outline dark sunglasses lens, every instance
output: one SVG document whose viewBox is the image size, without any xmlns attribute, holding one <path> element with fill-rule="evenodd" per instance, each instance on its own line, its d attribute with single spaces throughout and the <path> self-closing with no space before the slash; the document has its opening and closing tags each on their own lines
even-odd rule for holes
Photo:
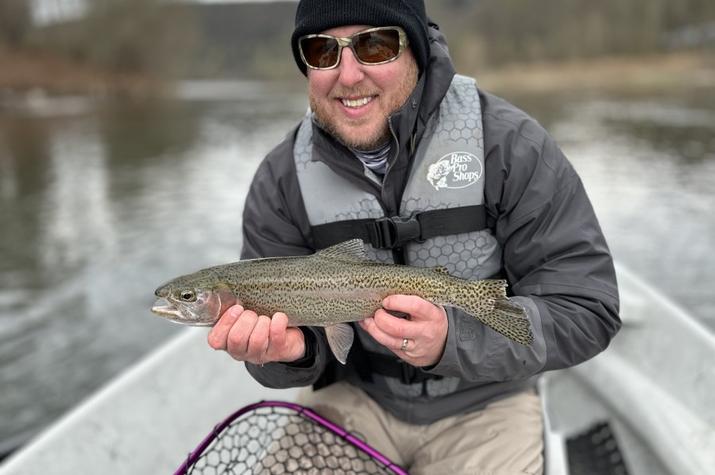
<svg viewBox="0 0 715 475">
<path fill-rule="evenodd" d="M 393 59 L 398 55 L 400 50 L 399 33 L 397 29 L 385 29 L 369 32 L 361 33 L 353 37 L 353 45 L 355 53 L 362 62 L 369 63 L 379 63 Z"/>
<path fill-rule="evenodd" d="M 300 46 L 306 62 L 311 66 L 317 68 L 327 68 L 335 65 L 338 58 L 338 43 L 335 39 L 320 37 L 312 37 L 310 38 L 304 38 L 300 40 Z"/>
</svg>

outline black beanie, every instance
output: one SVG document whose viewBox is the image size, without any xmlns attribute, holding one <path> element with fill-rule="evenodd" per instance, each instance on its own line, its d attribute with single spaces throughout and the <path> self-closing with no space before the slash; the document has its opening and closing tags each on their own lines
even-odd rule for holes
<svg viewBox="0 0 715 475">
<path fill-rule="evenodd" d="M 349 0 L 300 0 L 297 8 L 295 20 L 295 29 L 291 38 L 292 51 L 296 62 L 303 74 L 307 76 L 307 68 L 301 58 L 298 46 L 298 38 L 308 34 L 315 34 L 335 27 L 353 25 L 364 25 L 373 27 L 384 26 L 401 26 L 405 31 L 409 41 L 409 45 L 417 62 L 420 72 L 424 71 L 429 59 L 428 23 L 423 0 L 369 0 L 365 1 Z"/>
</svg>

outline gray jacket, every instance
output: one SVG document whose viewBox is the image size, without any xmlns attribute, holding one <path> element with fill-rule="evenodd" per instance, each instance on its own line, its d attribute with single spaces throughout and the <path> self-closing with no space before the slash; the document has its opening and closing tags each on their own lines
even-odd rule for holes
<svg viewBox="0 0 715 475">
<path fill-rule="evenodd" d="M 253 377 L 265 386 L 280 388 L 311 385 L 321 380 L 346 379 L 359 386 L 398 418 L 411 423 L 429 423 L 450 415 L 481 408 L 489 402 L 533 385 L 535 376 L 544 371 L 577 365 L 604 350 L 619 328 L 617 285 L 612 260 L 597 220 L 579 177 L 553 140 L 535 120 L 502 99 L 480 90 L 484 139 L 485 177 L 484 202 L 490 218 L 490 227 L 502 251 L 502 274 L 508 281 L 514 299 L 525 306 L 534 330 L 535 342 L 528 348 L 498 336 L 455 308 L 447 308 L 449 328 L 445 350 L 440 361 L 426 372 L 446 377 L 443 381 L 459 380 L 459 384 L 448 388 L 438 380 L 425 381 L 415 390 L 363 379 L 353 368 L 340 368 L 329 352 L 322 330 L 303 328 L 309 348 L 307 358 L 291 364 L 246 365 Z M 432 29 L 430 65 L 405 105 L 389 118 L 395 134 L 389 171 L 381 187 L 366 177 L 359 159 L 315 124 L 313 128 L 313 159 L 323 161 L 331 170 L 378 197 L 387 216 L 399 214 L 400 199 L 406 183 L 414 143 L 422 141 L 428 119 L 436 112 L 455 74 L 442 34 Z M 296 129 L 267 156 L 257 171 L 247 197 L 243 217 L 244 241 L 242 258 L 311 254 L 315 249 L 296 174 L 293 152 Z"/>
</svg>

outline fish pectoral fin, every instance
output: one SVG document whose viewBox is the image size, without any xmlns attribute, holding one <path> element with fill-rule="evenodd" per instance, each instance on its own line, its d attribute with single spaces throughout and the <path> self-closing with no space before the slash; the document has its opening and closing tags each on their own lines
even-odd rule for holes
<svg viewBox="0 0 715 475">
<path fill-rule="evenodd" d="M 347 357 L 354 340 L 354 332 L 351 326 L 345 323 L 339 323 L 334 325 L 326 326 L 325 330 L 329 346 L 338 361 L 343 364 L 346 364 Z"/>
</svg>

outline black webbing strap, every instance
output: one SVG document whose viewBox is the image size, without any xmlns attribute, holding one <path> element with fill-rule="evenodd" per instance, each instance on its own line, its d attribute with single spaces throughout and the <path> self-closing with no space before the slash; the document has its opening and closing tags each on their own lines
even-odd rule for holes
<svg viewBox="0 0 715 475">
<path fill-rule="evenodd" d="M 373 219 L 344 220 L 311 227 L 316 248 L 322 249 L 344 241 L 357 238 L 371 244 L 373 248 L 382 249 L 393 249 L 402 247 L 406 243 L 412 241 L 422 242 L 433 237 L 480 231 L 487 227 L 486 208 L 482 205 L 433 210 L 417 213 L 407 219 L 398 216 Z"/>
<path fill-rule="evenodd" d="M 396 357 L 365 350 L 360 341 L 360 337 L 356 337 L 348 357 L 347 365 L 340 364 L 335 361 L 328 365 L 319 378 L 313 385 L 313 389 L 317 390 L 346 378 L 349 371 L 353 370 L 362 381 L 373 382 L 373 373 L 398 379 L 404 384 L 412 384 L 421 383 L 428 380 L 440 380 L 442 376 L 425 372 L 420 369 L 405 362 Z"/>
<path fill-rule="evenodd" d="M 378 374 L 399 379 L 404 384 L 412 384 L 421 383 L 428 380 L 435 380 L 442 379 L 442 376 L 429 373 L 423 371 L 419 368 L 411 365 L 399 359 L 395 356 L 391 356 L 379 353 L 369 352 L 365 352 L 371 368 L 372 372 Z"/>
</svg>

